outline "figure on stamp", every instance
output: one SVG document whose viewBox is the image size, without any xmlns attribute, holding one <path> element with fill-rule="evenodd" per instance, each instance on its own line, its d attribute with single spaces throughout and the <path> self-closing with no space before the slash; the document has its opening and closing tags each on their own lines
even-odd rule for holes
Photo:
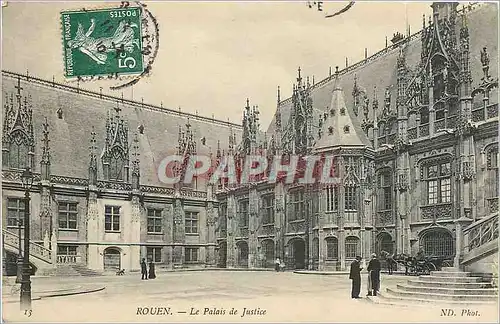
<svg viewBox="0 0 500 324">
<path fill-rule="evenodd" d="M 77 48 L 83 53 L 99 64 L 105 64 L 108 57 L 107 53 L 114 52 L 119 49 L 131 53 L 134 51 L 134 44 L 141 51 L 139 40 L 134 37 L 134 32 L 133 28 L 138 28 L 137 24 L 133 23 L 128 23 L 124 20 L 120 21 L 120 22 L 114 33 L 111 37 L 105 37 L 95 38 L 91 37 L 95 27 L 96 23 L 95 19 L 91 19 L 91 25 L 86 33 L 84 32 L 84 28 L 82 24 L 78 22 L 78 28 L 75 37 L 68 42 L 68 47 L 73 49 Z"/>
</svg>

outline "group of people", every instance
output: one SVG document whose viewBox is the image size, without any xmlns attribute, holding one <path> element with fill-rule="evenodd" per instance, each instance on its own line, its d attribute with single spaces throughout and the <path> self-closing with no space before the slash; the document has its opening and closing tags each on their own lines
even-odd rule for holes
<svg viewBox="0 0 500 324">
<path fill-rule="evenodd" d="M 275 264 L 275 270 L 276 272 L 283 271 L 284 271 L 285 267 L 285 263 L 278 257 L 277 259 L 276 257 Z"/>
<path fill-rule="evenodd" d="M 153 262 L 151 261 L 150 260 L 149 267 L 149 273 L 148 271 L 146 261 L 144 257 L 141 262 L 141 276 L 142 274 L 141 280 L 155 279 L 156 278 L 155 271 L 155 266 Z"/>
<path fill-rule="evenodd" d="M 381 265 L 375 253 L 373 253 L 367 267 L 368 275 L 367 296 L 376 296 L 379 291 L 380 287 L 380 277 Z M 356 256 L 355 260 L 351 263 L 350 270 L 350 274 L 349 279 L 352 279 L 352 284 L 351 297 L 355 299 L 362 298 L 359 296 L 361 289 L 361 270 L 363 270 L 363 267 L 361 263 L 362 258 L 360 256 Z"/>
</svg>

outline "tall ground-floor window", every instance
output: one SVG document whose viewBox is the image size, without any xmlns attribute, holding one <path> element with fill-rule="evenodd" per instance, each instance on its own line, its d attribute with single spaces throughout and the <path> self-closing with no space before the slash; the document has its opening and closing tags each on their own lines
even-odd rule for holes
<svg viewBox="0 0 500 324">
<path fill-rule="evenodd" d="M 329 237 L 325 239 L 326 243 L 326 259 L 329 260 L 334 260 L 338 259 L 338 241 L 336 237 Z"/>
<path fill-rule="evenodd" d="M 352 236 L 348 236 L 345 241 L 345 248 L 346 258 L 348 259 L 352 259 L 356 257 L 359 253 L 359 249 L 360 245 L 359 242 L 359 238 Z"/>
</svg>

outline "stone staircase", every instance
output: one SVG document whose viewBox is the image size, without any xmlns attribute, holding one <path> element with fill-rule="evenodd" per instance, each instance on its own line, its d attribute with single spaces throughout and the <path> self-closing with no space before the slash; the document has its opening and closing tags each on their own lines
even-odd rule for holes
<svg viewBox="0 0 500 324">
<path fill-rule="evenodd" d="M 46 271 L 43 275 L 50 276 L 60 277 L 83 276 L 101 276 L 103 273 L 89 269 L 83 264 L 58 264 L 56 268 L 55 268 L 50 271 Z"/>
<path fill-rule="evenodd" d="M 441 271 L 432 271 L 430 276 L 420 276 L 408 280 L 406 284 L 399 284 L 394 288 L 388 288 L 380 293 L 379 297 L 370 297 L 371 300 L 378 303 L 391 304 L 427 304 L 431 303 L 438 304 L 484 304 L 490 303 L 495 304 L 498 299 L 498 289 L 493 287 L 491 280 L 486 282 L 483 276 L 476 276 L 469 272 L 458 271 L 457 269 L 444 267 Z"/>
<path fill-rule="evenodd" d="M 35 243 L 30 240 L 30 262 L 31 262 L 38 266 L 41 262 L 47 264 L 52 264 L 52 251 L 39 244 Z M 12 232 L 2 228 L 3 240 L 4 246 L 18 255 L 19 249 L 19 237 L 17 233 Z"/>
</svg>

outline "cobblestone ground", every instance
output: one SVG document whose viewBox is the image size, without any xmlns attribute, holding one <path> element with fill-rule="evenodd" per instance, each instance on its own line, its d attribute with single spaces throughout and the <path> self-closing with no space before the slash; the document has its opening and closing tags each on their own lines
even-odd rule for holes
<svg viewBox="0 0 500 324">
<path fill-rule="evenodd" d="M 18 303 L 4 303 L 3 308 L 3 319 L 9 322 L 21 321 L 26 322 L 118 322 L 122 321 L 133 322 L 380 322 L 386 323 L 400 322 L 498 322 L 497 307 L 476 306 L 470 307 L 471 311 L 478 311 L 478 316 L 462 316 L 462 307 L 453 307 L 456 316 L 441 316 L 442 306 L 432 304 L 424 306 L 409 306 L 405 307 L 375 304 L 364 298 L 356 300 L 350 299 L 350 283 L 346 275 L 336 276 L 305 275 L 290 273 L 258 272 L 205 272 L 160 273 L 156 280 L 140 281 L 140 275 L 112 276 L 85 278 L 33 278 L 33 288 L 41 290 L 64 285 L 102 284 L 107 287 L 104 291 L 82 295 L 47 298 L 33 302 L 33 308 L 31 316 L 20 313 Z M 383 276 L 382 280 L 384 287 L 393 286 L 408 279 L 400 276 Z M 250 310 L 241 317 L 245 309 Z"/>
</svg>

